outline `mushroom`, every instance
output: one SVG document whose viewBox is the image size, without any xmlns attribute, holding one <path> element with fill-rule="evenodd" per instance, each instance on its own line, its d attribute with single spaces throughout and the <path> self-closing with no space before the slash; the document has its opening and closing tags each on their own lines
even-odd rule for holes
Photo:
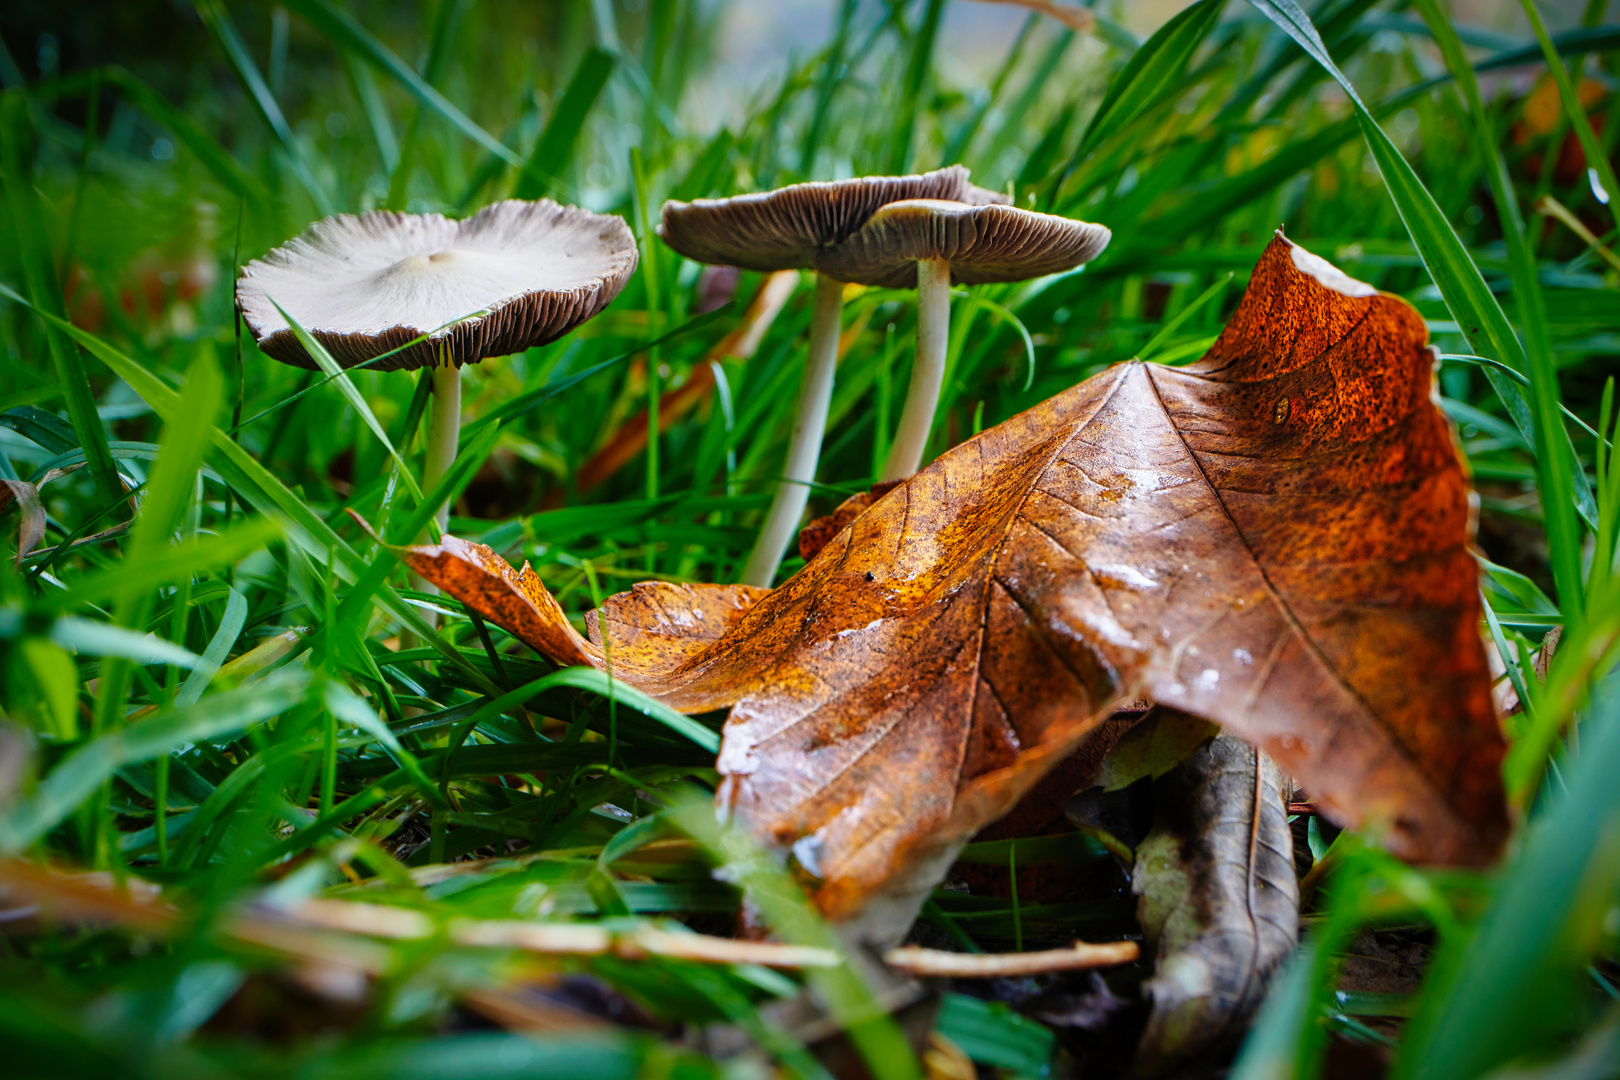
<svg viewBox="0 0 1620 1080">
<path fill-rule="evenodd" d="M 938 404 L 946 363 L 951 285 L 1019 281 L 1071 269 L 1099 255 L 1112 236 L 1107 227 L 1004 205 L 976 205 L 963 201 L 917 199 L 889 203 L 875 212 L 860 229 L 840 244 L 818 252 L 816 265 L 820 274 L 867 285 L 918 289 L 918 318 L 916 358 L 900 422 L 879 482 L 899 481 L 913 474 L 919 467 Z"/>
<path fill-rule="evenodd" d="M 843 287 L 847 279 L 818 266 L 818 254 L 854 234 L 881 207 L 901 200 L 949 199 L 972 203 L 996 202 L 1004 197 L 969 184 L 967 168 L 955 166 L 920 175 L 893 177 L 862 177 L 839 181 L 802 183 L 767 192 L 725 198 L 665 203 L 660 234 L 673 250 L 696 261 L 764 272 L 791 269 L 818 269 L 806 365 L 786 461 L 771 507 L 740 577 L 743 583 L 769 588 L 786 549 L 797 532 L 815 473 L 831 397 L 837 358 Z"/>
<path fill-rule="evenodd" d="M 621 290 L 638 262 L 635 240 L 623 220 L 544 200 L 498 202 L 463 220 L 386 211 L 329 217 L 244 268 L 237 286 L 237 303 L 262 352 L 290 365 L 318 369 L 281 312 L 288 313 L 345 368 L 363 365 L 380 370 L 431 368 L 433 399 L 429 416 L 423 488 L 432 488 L 456 457 L 460 421 L 460 366 L 551 342 L 599 313 Z M 447 503 L 435 515 L 442 532 L 448 520 Z"/>
</svg>

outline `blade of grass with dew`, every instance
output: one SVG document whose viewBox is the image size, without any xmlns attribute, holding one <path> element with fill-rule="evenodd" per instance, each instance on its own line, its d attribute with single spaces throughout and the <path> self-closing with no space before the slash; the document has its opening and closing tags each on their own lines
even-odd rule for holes
<svg viewBox="0 0 1620 1080">
<path fill-rule="evenodd" d="M 608 82 L 614 68 L 614 55 L 594 45 L 586 51 L 546 124 L 516 184 L 514 198 L 529 200 L 538 199 L 547 194 L 552 183 L 572 162 L 586 119 Z"/>
<path fill-rule="evenodd" d="M 61 294 L 53 267 L 49 244 L 43 232 L 44 213 L 35 188 L 24 167 L 22 138 L 30 125 L 27 100 L 19 90 L 10 90 L 0 95 L 0 177 L 4 182 L 16 246 L 32 308 L 46 316 L 57 315 L 62 311 Z M 64 391 L 70 417 L 80 446 L 85 450 L 91 473 L 102 499 L 116 499 L 121 488 L 107 445 L 107 434 L 98 413 L 94 394 L 78 353 L 47 317 L 42 328 L 55 373 Z"/>
<path fill-rule="evenodd" d="M 1560 602 L 1574 615 L 1581 607 L 1580 534 L 1574 511 L 1573 451 L 1559 418 L 1557 382 L 1549 363 L 1536 364 L 1536 352 L 1528 358 L 1502 309 L 1441 209 L 1361 100 L 1353 85 L 1333 61 L 1307 16 L 1293 0 L 1249 0 L 1252 4 L 1289 35 L 1340 84 L 1356 109 L 1365 138 L 1409 234 L 1464 335 L 1479 353 L 1492 353 L 1531 376 L 1538 480 Z"/>
<path fill-rule="evenodd" d="M 283 147 L 295 175 L 322 215 L 330 215 L 334 208 L 328 193 L 316 178 L 307 157 L 229 15 L 220 0 L 193 0 L 193 6 L 203 22 L 219 41 L 262 120 Z"/>
<path fill-rule="evenodd" d="M 1546 484 L 1557 485 L 1563 475 L 1578 483 L 1572 496 L 1590 522 L 1595 515 L 1595 504 L 1583 470 L 1579 468 L 1560 419 L 1548 404 L 1565 413 L 1561 402 L 1539 273 L 1513 185 L 1474 75 L 1455 31 L 1435 0 L 1418 0 L 1418 7 L 1453 76 L 1475 127 L 1475 144 L 1483 158 L 1484 172 L 1503 228 L 1518 313 L 1524 325 L 1523 339 L 1534 422 L 1531 434 L 1537 458 L 1548 453 L 1558 459 L 1555 469 L 1548 469 Z M 1565 566 L 1559 577 L 1560 558 L 1554 554 L 1555 575 L 1561 598 L 1580 585 L 1578 549 L 1574 567 Z M 1579 530 L 1571 518 L 1566 510 L 1547 512 L 1549 537 L 1556 537 L 1561 529 L 1572 533 L 1578 546 Z M 1486 375 L 1495 386 L 1505 376 L 1489 368 Z"/>
<path fill-rule="evenodd" d="M 1556 84 L 1567 120 L 1573 128 L 1585 156 L 1589 171 L 1594 175 L 1604 194 L 1598 200 L 1607 206 L 1616 226 L 1620 230 L 1620 190 L 1607 150 L 1597 138 L 1568 73 L 1546 28 L 1535 0 L 1521 0 L 1521 5 L 1534 32 Z"/>
</svg>

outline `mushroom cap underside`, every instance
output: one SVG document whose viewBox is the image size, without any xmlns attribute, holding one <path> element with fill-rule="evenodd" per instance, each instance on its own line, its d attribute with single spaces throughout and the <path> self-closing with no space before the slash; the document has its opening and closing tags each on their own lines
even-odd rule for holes
<svg viewBox="0 0 1620 1080">
<path fill-rule="evenodd" d="M 552 341 L 600 312 L 620 291 L 638 263 L 634 238 L 622 219 L 551 202 L 510 200 L 491 205 L 465 220 L 385 211 L 330 217 L 245 267 L 237 285 L 237 302 L 262 351 L 283 362 L 310 369 L 317 368 L 281 312 L 289 314 L 345 368 L 370 361 L 427 334 L 428 338 L 368 366 L 380 371 L 425 367 L 448 361 L 460 366 Z"/>
<path fill-rule="evenodd" d="M 1108 244 L 1112 232 L 1102 225 L 1001 205 L 978 205 L 946 200 L 909 200 L 887 204 L 872 215 L 863 227 L 843 242 L 818 252 L 815 267 L 820 272 L 841 281 L 892 288 L 916 288 L 918 260 L 941 259 L 950 262 L 952 282 L 962 284 L 1020 281 L 1073 269 L 1097 256 Z"/>
<path fill-rule="evenodd" d="M 955 165 L 920 175 L 860 177 L 837 181 L 799 183 L 771 191 L 724 198 L 665 203 L 660 233 L 672 250 L 702 263 L 735 266 L 760 272 L 814 268 L 817 251 L 851 236 L 884 204 L 913 199 L 948 199 L 974 204 L 1005 202 L 1006 196 L 970 184 L 966 167 Z"/>
</svg>

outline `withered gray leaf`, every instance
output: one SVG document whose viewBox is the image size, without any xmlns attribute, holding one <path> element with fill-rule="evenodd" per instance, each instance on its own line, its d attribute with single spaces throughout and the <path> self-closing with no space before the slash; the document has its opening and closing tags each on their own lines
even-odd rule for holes
<svg viewBox="0 0 1620 1080">
<path fill-rule="evenodd" d="M 1132 886 L 1139 897 L 1138 918 L 1149 944 L 1156 948 L 1156 973 L 1143 989 L 1151 998 L 1152 1012 L 1138 1048 L 1136 1070 L 1141 1075 L 1159 1075 L 1179 1061 L 1211 1051 L 1239 1036 L 1264 997 L 1269 977 L 1293 951 L 1298 938 L 1298 893 L 1280 771 L 1270 759 L 1230 736 L 1223 735 L 1197 750 L 1188 760 L 1154 784 L 1160 808 L 1154 829 L 1138 848 Z"/>
</svg>

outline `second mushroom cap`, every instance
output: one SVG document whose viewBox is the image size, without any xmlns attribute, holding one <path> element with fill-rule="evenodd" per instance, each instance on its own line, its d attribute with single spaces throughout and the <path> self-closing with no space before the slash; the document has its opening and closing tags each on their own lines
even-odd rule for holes
<svg viewBox="0 0 1620 1080">
<path fill-rule="evenodd" d="M 813 269 L 817 251 L 845 240 L 882 207 L 900 200 L 944 199 L 973 204 L 1005 202 L 1005 196 L 970 184 L 966 167 L 955 165 L 919 175 L 859 177 L 836 181 L 801 183 L 766 192 L 724 198 L 665 203 L 662 214 L 661 237 L 676 252 L 703 263 L 735 266 L 761 272 L 788 269 Z"/>
<path fill-rule="evenodd" d="M 890 203 L 877 210 L 861 228 L 841 243 L 816 253 L 817 270 L 841 281 L 892 288 L 916 288 L 918 260 L 949 261 L 953 283 L 966 284 L 1018 281 L 1069 270 L 1097 256 L 1112 236 L 1105 226 L 1004 205 L 978 205 L 952 200 L 916 199 Z"/>
</svg>

